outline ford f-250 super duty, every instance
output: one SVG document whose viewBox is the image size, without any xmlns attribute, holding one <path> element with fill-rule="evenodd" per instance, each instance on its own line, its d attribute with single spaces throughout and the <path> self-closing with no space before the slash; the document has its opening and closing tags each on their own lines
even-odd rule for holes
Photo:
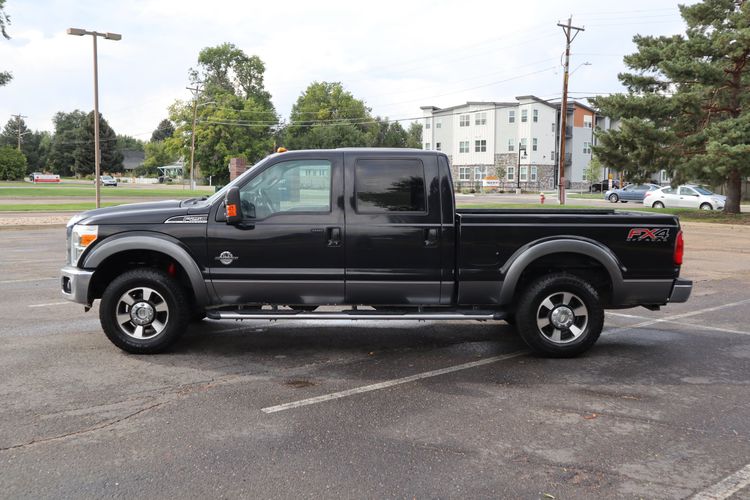
<svg viewBox="0 0 750 500">
<path fill-rule="evenodd" d="M 89 211 L 72 218 L 67 227 L 68 259 L 61 276 L 62 295 L 87 307 L 100 298 L 100 322 L 110 341 L 131 353 L 160 353 L 181 336 L 192 319 L 337 319 L 504 320 L 513 325 L 532 350 L 546 356 L 573 356 L 591 348 L 603 329 L 604 309 L 640 306 L 655 309 L 670 302 L 686 302 L 693 283 L 679 277 L 684 245 L 678 219 L 670 215 L 592 210 L 497 210 L 457 209 L 447 156 L 441 152 L 399 149 L 340 149 L 284 152 L 268 156 L 211 197 L 120 206 Z"/>
</svg>

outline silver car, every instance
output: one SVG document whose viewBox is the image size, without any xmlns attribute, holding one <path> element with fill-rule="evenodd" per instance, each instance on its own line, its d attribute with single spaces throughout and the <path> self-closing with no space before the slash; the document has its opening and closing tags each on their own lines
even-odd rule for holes
<svg viewBox="0 0 750 500">
<path fill-rule="evenodd" d="M 725 196 L 716 194 L 705 188 L 695 185 L 681 185 L 676 188 L 669 187 L 665 187 L 652 191 L 647 192 L 643 200 L 643 204 L 648 207 L 659 208 L 669 207 L 670 208 L 699 208 L 703 210 L 723 210 L 726 200 Z"/>
</svg>

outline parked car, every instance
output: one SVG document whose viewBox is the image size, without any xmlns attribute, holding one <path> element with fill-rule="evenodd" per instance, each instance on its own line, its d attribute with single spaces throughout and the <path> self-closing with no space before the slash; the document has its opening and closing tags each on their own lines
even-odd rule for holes
<svg viewBox="0 0 750 500">
<path fill-rule="evenodd" d="M 605 192 L 604 199 L 606 199 L 613 203 L 621 202 L 625 203 L 629 201 L 637 201 L 639 202 L 643 200 L 647 192 L 656 190 L 660 188 L 660 186 L 653 184 L 631 184 L 621 188 L 614 188 Z"/>
<path fill-rule="evenodd" d="M 709 190 L 697 185 L 681 185 L 676 188 L 668 187 L 661 188 L 657 190 L 647 192 L 642 203 L 646 206 L 656 208 L 662 208 L 666 207 L 675 208 L 699 208 L 703 210 L 723 210 L 726 200 L 725 196 L 714 193 Z"/>
<path fill-rule="evenodd" d="M 116 179 L 113 177 L 109 175 L 104 175 L 100 176 L 100 184 L 104 186 L 112 186 L 117 187 L 118 183 Z"/>
<path fill-rule="evenodd" d="M 606 192 L 609 188 L 609 180 L 607 179 L 602 180 L 602 181 L 592 184 L 590 188 L 590 192 Z M 615 178 L 612 182 L 612 189 L 620 187 L 619 181 Z"/>
</svg>

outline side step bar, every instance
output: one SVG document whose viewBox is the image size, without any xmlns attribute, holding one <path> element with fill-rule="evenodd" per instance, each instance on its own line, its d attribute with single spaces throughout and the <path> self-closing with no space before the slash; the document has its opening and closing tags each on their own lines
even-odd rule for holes
<svg viewBox="0 0 750 500">
<path fill-rule="evenodd" d="M 395 313 L 372 311 L 350 310 L 352 311 L 324 312 L 268 311 L 207 311 L 207 318 L 214 319 L 253 320 L 253 319 L 266 320 L 367 320 L 476 320 L 484 321 L 491 320 L 503 320 L 506 316 L 506 312 L 490 311 L 468 311 L 464 313 L 455 312 L 445 313 L 436 312 L 426 313 L 422 312 L 408 313 Z"/>
</svg>

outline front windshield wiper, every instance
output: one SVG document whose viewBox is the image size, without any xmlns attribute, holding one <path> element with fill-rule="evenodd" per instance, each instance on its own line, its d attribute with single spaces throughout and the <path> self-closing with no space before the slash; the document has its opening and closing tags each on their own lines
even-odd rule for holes
<svg viewBox="0 0 750 500">
<path fill-rule="evenodd" d="M 183 203 L 183 205 L 194 204 L 198 203 L 198 202 L 207 200 L 209 198 L 206 196 L 202 196 L 202 197 L 186 199 Z"/>
</svg>

